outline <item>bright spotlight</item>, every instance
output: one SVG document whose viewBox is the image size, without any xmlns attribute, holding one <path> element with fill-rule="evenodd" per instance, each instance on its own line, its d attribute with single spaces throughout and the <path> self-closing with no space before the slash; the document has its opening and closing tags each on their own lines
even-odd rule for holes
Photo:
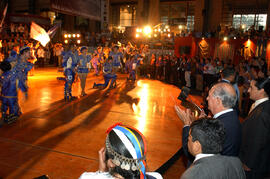
<svg viewBox="0 0 270 179">
<path fill-rule="evenodd" d="M 77 34 L 77 38 L 81 37 L 80 36 L 80 34 Z"/>
<path fill-rule="evenodd" d="M 154 37 L 157 37 L 157 34 L 154 34 Z"/>
<path fill-rule="evenodd" d="M 151 34 L 152 30 L 150 26 L 145 26 L 143 30 L 143 32 L 146 36 L 147 35 Z"/>
<path fill-rule="evenodd" d="M 169 39 L 171 36 L 171 34 L 168 34 Z"/>
<path fill-rule="evenodd" d="M 64 43 L 67 44 L 68 42 L 68 40 L 65 40 Z"/>
<path fill-rule="evenodd" d="M 236 37 L 233 38 L 236 39 Z"/>
<path fill-rule="evenodd" d="M 170 29 L 167 29 L 168 32 L 170 32 Z"/>
<path fill-rule="evenodd" d="M 167 29 L 170 27 L 167 25 L 164 27 Z"/>
<path fill-rule="evenodd" d="M 159 27 L 158 31 L 160 32 L 161 30 Z"/>
<path fill-rule="evenodd" d="M 136 34 L 135 37 L 138 38 L 139 38 L 139 34 Z"/>
<path fill-rule="evenodd" d="M 73 34 L 73 38 L 77 37 L 76 36 L 76 34 Z"/>
<path fill-rule="evenodd" d="M 202 41 L 203 40 L 206 38 L 202 37 Z"/>
<path fill-rule="evenodd" d="M 157 32 L 157 29 L 154 29 L 154 32 Z"/>
<path fill-rule="evenodd" d="M 77 40 L 77 43 L 80 44 L 81 42 L 81 40 Z"/>
<path fill-rule="evenodd" d="M 68 38 L 71 38 L 71 34 L 68 34 Z"/>
<path fill-rule="evenodd" d="M 138 27 L 136 30 L 137 33 L 141 31 L 140 30 Z"/>
<path fill-rule="evenodd" d="M 243 28 L 241 29 L 246 29 L 244 28 L 246 27 L 244 23 L 241 27 Z"/>
<path fill-rule="evenodd" d="M 225 36 L 223 40 L 226 41 L 229 39 L 226 37 Z"/>
<path fill-rule="evenodd" d="M 249 39 L 248 39 L 247 44 L 248 48 L 251 44 L 251 40 Z"/>
<path fill-rule="evenodd" d="M 183 28 L 182 25 L 179 25 L 178 28 L 181 29 Z"/>
<path fill-rule="evenodd" d="M 66 34 L 64 34 L 64 38 L 67 38 L 69 36 Z"/>
</svg>

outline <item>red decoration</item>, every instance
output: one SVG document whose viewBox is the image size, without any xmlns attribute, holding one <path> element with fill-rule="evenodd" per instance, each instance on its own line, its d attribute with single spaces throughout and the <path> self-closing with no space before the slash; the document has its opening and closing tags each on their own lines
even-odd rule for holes
<svg viewBox="0 0 270 179">
<path fill-rule="evenodd" d="M 123 126 L 123 124 L 121 123 L 117 123 L 113 125 L 106 130 L 107 135 L 111 130 L 117 126 Z"/>
</svg>

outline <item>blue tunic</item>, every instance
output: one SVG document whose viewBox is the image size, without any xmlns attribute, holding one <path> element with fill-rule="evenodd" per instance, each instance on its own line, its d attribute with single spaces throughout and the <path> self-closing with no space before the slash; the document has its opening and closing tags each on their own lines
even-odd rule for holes
<svg viewBox="0 0 270 179">
<path fill-rule="evenodd" d="M 123 58 L 123 54 L 120 52 L 115 53 L 111 51 L 109 54 L 109 57 L 110 55 L 113 59 L 113 63 L 112 61 L 114 67 L 120 67 L 121 65 L 121 58 Z"/>
<path fill-rule="evenodd" d="M 91 57 L 92 56 L 88 55 L 85 57 L 82 55 L 80 55 L 79 58 L 78 69 L 78 73 L 88 73 L 89 71 L 88 66 L 87 68 L 87 63 L 89 63 L 91 59 Z"/>
</svg>

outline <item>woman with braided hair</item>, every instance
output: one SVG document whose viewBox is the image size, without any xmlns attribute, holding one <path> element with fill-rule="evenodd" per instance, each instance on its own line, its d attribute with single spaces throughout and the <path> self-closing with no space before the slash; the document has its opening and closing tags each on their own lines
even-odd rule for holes
<svg viewBox="0 0 270 179">
<path fill-rule="evenodd" d="M 159 173 L 153 172 L 146 172 L 146 142 L 144 136 L 136 129 L 132 127 L 128 127 L 121 124 L 115 124 L 107 130 L 108 135 L 107 136 L 104 149 L 103 147 L 99 152 L 99 171 L 95 172 L 86 172 L 81 175 L 79 179 L 94 179 L 96 178 L 109 179 L 162 179 L 162 177 Z"/>
</svg>

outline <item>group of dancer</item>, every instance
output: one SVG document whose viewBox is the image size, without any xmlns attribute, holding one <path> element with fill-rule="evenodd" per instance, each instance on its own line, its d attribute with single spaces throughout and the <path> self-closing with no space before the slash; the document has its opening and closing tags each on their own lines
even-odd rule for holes
<svg viewBox="0 0 270 179">
<path fill-rule="evenodd" d="M 103 89 L 109 87 L 111 89 L 116 87 L 117 72 L 121 71 L 125 71 L 129 73 L 128 80 L 136 81 L 136 70 L 137 66 L 141 63 L 142 57 L 137 53 L 136 49 L 129 50 L 129 54 L 128 58 L 123 59 L 123 53 L 119 51 L 119 46 L 115 45 L 111 49 L 107 48 L 98 47 L 92 55 L 88 55 L 88 47 L 83 46 L 78 51 L 75 44 L 70 44 L 68 51 L 62 52 L 63 60 L 62 65 L 64 69 L 65 81 L 64 97 L 65 101 L 70 101 L 76 98 L 72 94 L 72 85 L 74 81 L 76 73 L 80 79 L 81 89 L 81 96 L 86 96 L 85 89 L 86 79 L 89 72 L 93 67 L 95 76 L 99 76 L 102 71 L 104 79 L 104 83 L 96 84 L 98 83 L 93 83 L 93 88 L 99 89 Z"/>
<path fill-rule="evenodd" d="M 88 48 L 84 46 L 79 49 L 79 53 L 75 44 L 70 44 L 68 51 L 62 53 L 63 57 L 63 61 L 62 65 L 64 69 L 65 80 L 64 97 L 65 101 L 70 101 L 76 98 L 72 94 L 72 85 L 74 81 L 76 72 L 80 80 L 81 88 L 81 96 L 86 96 L 85 89 L 86 79 L 89 72 L 92 67 L 96 76 L 100 75 L 100 70 L 102 69 L 104 80 L 104 84 L 98 84 L 94 83 L 93 88 L 102 89 L 106 88 L 110 83 L 110 88 L 116 88 L 116 79 L 117 77 L 116 72 L 120 69 L 122 65 L 121 61 L 122 53 L 118 52 L 118 46 L 113 47 L 113 51 L 106 55 L 99 47 L 92 56 L 87 54 L 88 52 Z"/>
<path fill-rule="evenodd" d="M 62 65 L 64 73 L 64 79 L 65 83 L 64 88 L 64 100 L 68 102 L 77 98 L 72 95 L 72 88 L 76 75 L 80 78 L 81 96 L 85 96 L 86 94 L 85 89 L 86 79 L 91 68 L 94 69 L 94 75 L 99 76 L 102 72 L 104 79 L 104 83 L 94 83 L 92 88 L 99 89 L 104 89 L 108 87 L 112 89 L 116 87 L 117 72 L 122 71 L 129 73 L 128 80 L 136 81 L 136 69 L 142 60 L 141 55 L 139 55 L 136 49 L 128 48 L 125 52 L 125 56 L 128 51 L 128 58 L 123 59 L 123 53 L 119 50 L 119 46 L 115 45 L 111 48 L 104 48 L 98 47 L 92 55 L 88 54 L 88 49 L 85 45 L 77 49 L 76 44 L 70 43 L 67 50 L 62 52 L 63 59 L 62 61 Z M 1 105 L 2 119 L 0 123 L 1 126 L 4 122 L 11 123 L 17 120 L 20 116 L 22 114 L 18 102 L 18 89 L 25 93 L 26 98 L 28 93 L 27 78 L 28 74 L 35 65 L 28 60 L 31 59 L 31 47 L 25 46 L 20 49 L 19 52 L 11 51 L 10 56 L 0 63 L 1 79 L 1 95 L 2 107 Z"/>
</svg>

